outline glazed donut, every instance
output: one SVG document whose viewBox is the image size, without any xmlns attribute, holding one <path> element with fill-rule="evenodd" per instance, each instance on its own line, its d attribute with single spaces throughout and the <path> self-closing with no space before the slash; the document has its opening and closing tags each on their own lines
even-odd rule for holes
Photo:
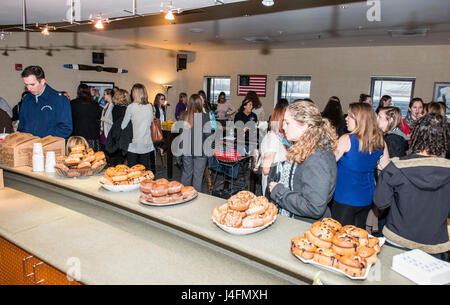
<svg viewBox="0 0 450 305">
<path fill-rule="evenodd" d="M 241 227 L 243 215 L 241 212 L 233 210 L 228 210 L 228 211 L 224 218 L 222 224 L 226 226 L 231 227 L 237 228 Z"/>
<path fill-rule="evenodd" d="M 339 231 L 342 227 L 341 223 L 336 220 L 332 218 L 324 218 L 320 221 L 323 223 L 327 225 L 333 229 L 335 231 Z"/>
<path fill-rule="evenodd" d="M 155 180 L 155 183 L 158 184 L 168 184 L 169 182 L 168 180 L 164 178 L 162 178 Z"/>
<path fill-rule="evenodd" d="M 357 249 L 360 245 L 358 241 L 350 235 L 349 235 L 345 233 L 339 232 L 334 235 L 334 236 L 332 240 L 332 248 L 337 254 L 342 255 L 353 255 L 357 253 Z"/>
<path fill-rule="evenodd" d="M 154 181 L 149 179 L 145 179 L 141 181 L 141 183 L 140 190 L 145 193 L 151 193 L 151 190 L 154 184 Z"/>
<path fill-rule="evenodd" d="M 244 211 L 248 209 L 250 204 L 250 200 L 247 198 L 238 196 L 236 193 L 235 195 L 231 196 L 227 201 L 230 208 L 237 211 Z"/>
<path fill-rule="evenodd" d="M 312 243 L 304 236 L 299 236 L 301 237 L 296 237 L 292 239 L 291 240 L 291 252 L 296 255 L 306 259 L 312 259 L 314 256 L 316 248 L 316 246 Z"/>
<path fill-rule="evenodd" d="M 381 250 L 381 248 L 379 244 L 379 240 L 378 238 L 373 236 L 369 236 L 368 238 L 368 242 L 367 247 L 374 248 L 378 254 Z"/>
<path fill-rule="evenodd" d="M 172 194 L 180 192 L 183 186 L 180 182 L 174 181 L 172 181 L 168 183 L 168 190 L 169 194 Z"/>
<path fill-rule="evenodd" d="M 253 200 L 250 201 L 248 209 L 246 210 L 245 211 L 247 215 L 262 214 L 264 214 L 266 210 L 267 210 L 269 206 L 269 202 L 267 198 L 264 196 L 261 196 L 257 197 Z"/>
<path fill-rule="evenodd" d="M 144 179 L 154 179 L 155 176 L 154 175 L 152 171 L 148 170 L 149 171 L 144 171 L 144 176 L 143 174 Z"/>
<path fill-rule="evenodd" d="M 89 162 L 83 162 L 83 161 L 79 163 L 77 167 L 78 169 L 87 168 L 91 168 L 91 163 Z"/>
<path fill-rule="evenodd" d="M 130 169 L 130 171 L 138 171 L 142 172 L 146 170 L 145 166 L 141 164 L 137 164 L 133 166 Z"/>
<path fill-rule="evenodd" d="M 173 202 L 178 202 L 183 200 L 183 195 L 180 193 L 173 193 L 169 195 L 170 199 L 171 204 Z"/>
<path fill-rule="evenodd" d="M 168 193 L 168 185 L 166 184 L 157 184 L 155 182 L 151 189 L 151 193 L 153 197 L 157 197 L 166 196 Z"/>
<path fill-rule="evenodd" d="M 318 263 L 322 265 L 337 268 L 339 264 L 339 259 L 338 261 L 339 256 L 331 249 L 329 249 L 317 248 L 314 255 L 313 260 Z"/>
<path fill-rule="evenodd" d="M 162 196 L 154 197 L 153 195 L 153 203 L 158 204 L 166 204 L 170 202 L 170 197 L 166 195 L 167 196 Z"/>
<path fill-rule="evenodd" d="M 333 236 L 334 233 L 332 229 L 326 225 L 322 224 L 324 225 L 311 227 L 311 229 L 305 231 L 305 235 L 308 239 L 310 241 L 317 246 L 317 247 L 326 249 L 331 247 L 332 243 L 331 243 Z"/>
<path fill-rule="evenodd" d="M 259 227 L 264 225 L 264 219 L 262 215 L 255 214 L 246 217 L 242 219 L 242 227 L 245 228 L 252 228 Z"/>
<path fill-rule="evenodd" d="M 85 151 L 86 148 L 85 145 L 81 144 L 77 144 L 79 145 L 74 145 L 70 147 L 71 151 L 71 152 L 75 152 L 79 151 L 81 152 Z"/>
<path fill-rule="evenodd" d="M 375 249 L 374 248 L 370 248 L 365 246 L 362 246 L 358 248 L 358 250 L 357 255 L 365 259 L 366 259 L 368 265 L 374 264 L 377 260 L 377 253 Z"/>
<path fill-rule="evenodd" d="M 195 187 L 189 186 L 185 186 L 181 187 L 181 192 L 183 196 L 184 199 L 188 199 L 193 197 L 195 196 L 197 192 L 194 188 Z"/>
<path fill-rule="evenodd" d="M 355 255 L 344 255 L 339 258 L 339 263 L 338 268 L 347 274 L 354 277 L 362 277 L 366 273 L 367 267 L 367 263 L 365 259 L 359 256 Z"/>
<path fill-rule="evenodd" d="M 225 203 L 220 206 L 215 207 L 212 212 L 212 216 L 215 220 L 218 223 L 223 224 L 223 221 L 225 217 L 228 212 L 229 208 L 228 209 L 228 204 Z"/>
</svg>

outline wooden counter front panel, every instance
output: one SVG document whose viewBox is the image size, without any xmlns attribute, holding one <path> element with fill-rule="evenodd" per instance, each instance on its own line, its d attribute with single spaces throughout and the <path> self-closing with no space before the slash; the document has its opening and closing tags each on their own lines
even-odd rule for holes
<svg viewBox="0 0 450 305">
<path fill-rule="evenodd" d="M 75 281 L 69 281 L 64 273 L 42 261 L 38 258 L 18 247 L 5 239 L 0 237 L 0 285 L 81 285 L 82 283 Z"/>
</svg>

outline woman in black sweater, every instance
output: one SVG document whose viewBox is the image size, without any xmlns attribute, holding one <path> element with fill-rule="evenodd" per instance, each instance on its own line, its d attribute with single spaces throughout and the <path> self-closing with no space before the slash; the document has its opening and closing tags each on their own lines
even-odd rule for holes
<svg viewBox="0 0 450 305">
<path fill-rule="evenodd" d="M 91 97 L 89 85 L 84 84 L 79 84 L 77 91 L 77 98 L 71 101 L 73 129 L 72 136 L 82 136 L 88 141 L 89 145 L 94 151 L 98 151 L 100 148 L 100 120 L 102 109 Z"/>
</svg>

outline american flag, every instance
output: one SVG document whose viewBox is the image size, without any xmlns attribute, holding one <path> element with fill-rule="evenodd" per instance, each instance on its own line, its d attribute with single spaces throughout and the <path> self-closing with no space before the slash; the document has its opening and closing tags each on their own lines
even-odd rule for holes
<svg viewBox="0 0 450 305">
<path fill-rule="evenodd" d="M 240 75 L 239 77 L 238 90 L 238 94 L 239 96 L 246 95 L 248 91 L 252 90 L 256 92 L 258 96 L 265 96 L 266 94 L 266 84 L 267 76 L 258 76 Z"/>
</svg>

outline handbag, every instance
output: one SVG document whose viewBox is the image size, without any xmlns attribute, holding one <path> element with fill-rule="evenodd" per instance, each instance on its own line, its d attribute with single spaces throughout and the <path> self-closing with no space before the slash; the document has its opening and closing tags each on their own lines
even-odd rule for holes
<svg viewBox="0 0 450 305">
<path fill-rule="evenodd" d="M 163 141 L 163 136 L 162 132 L 161 123 L 160 119 L 156 118 L 154 114 L 154 118 L 151 124 L 151 134 L 152 140 L 154 143 L 158 143 Z"/>
</svg>

